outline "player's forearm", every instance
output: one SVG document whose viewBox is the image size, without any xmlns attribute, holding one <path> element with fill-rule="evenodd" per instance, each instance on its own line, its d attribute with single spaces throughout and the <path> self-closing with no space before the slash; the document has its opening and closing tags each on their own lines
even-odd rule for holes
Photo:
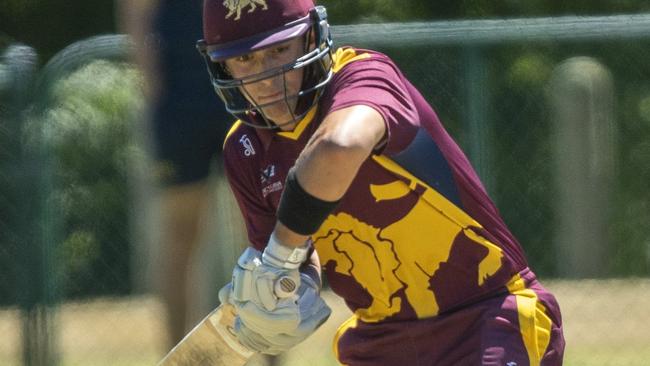
<svg viewBox="0 0 650 366">
<path fill-rule="evenodd" d="M 360 166 L 370 153 L 370 150 L 336 146 L 321 142 L 313 145 L 309 153 L 302 155 L 302 159 L 295 166 L 295 173 L 299 183 L 307 193 L 323 201 L 338 201 L 345 193 L 351 184 Z M 287 245 L 299 246 L 304 244 L 308 237 L 307 235 L 301 235 L 293 231 L 278 221 L 275 230 L 275 235 L 280 242 Z"/>
<path fill-rule="evenodd" d="M 361 166 L 384 135 L 385 129 L 382 117 L 372 108 L 365 106 L 354 106 L 334 112 L 328 116 L 297 159 L 295 166 L 295 170 L 299 183 L 305 191 L 317 198 L 327 201 L 335 201 L 340 199 L 348 189 Z"/>
<path fill-rule="evenodd" d="M 310 196 L 322 201 L 335 202 L 341 199 L 351 184 L 361 166 L 384 136 L 385 132 L 385 124 L 378 112 L 368 106 L 354 106 L 334 112 L 328 116 L 302 152 L 294 167 L 295 176 L 300 187 Z M 276 239 L 287 245 L 298 246 L 303 245 L 308 236 L 299 234 L 293 230 L 289 229 L 290 223 L 283 224 L 280 219 L 275 228 Z"/>
<path fill-rule="evenodd" d="M 322 140 L 311 145 L 295 166 L 295 173 L 300 184 L 304 190 L 315 197 L 325 201 L 337 201 L 343 196 L 351 184 L 361 165 L 370 154 L 371 149 L 359 145 L 343 146 L 335 142 Z"/>
</svg>

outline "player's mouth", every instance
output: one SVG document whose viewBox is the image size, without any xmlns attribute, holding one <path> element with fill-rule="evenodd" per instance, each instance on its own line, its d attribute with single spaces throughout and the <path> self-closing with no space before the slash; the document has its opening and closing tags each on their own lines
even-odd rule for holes
<svg viewBox="0 0 650 366">
<path fill-rule="evenodd" d="M 265 103 L 276 101 L 282 98 L 283 98 L 284 94 L 282 91 L 278 91 L 278 92 L 260 97 L 260 102 Z"/>
</svg>

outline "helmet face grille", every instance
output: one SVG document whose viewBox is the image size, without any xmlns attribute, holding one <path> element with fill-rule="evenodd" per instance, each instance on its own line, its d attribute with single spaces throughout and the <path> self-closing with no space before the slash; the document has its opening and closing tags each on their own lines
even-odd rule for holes
<svg viewBox="0 0 650 366">
<path fill-rule="evenodd" d="M 317 102 L 325 87 L 332 77 L 332 42 L 329 31 L 325 9 L 320 6 L 312 9 L 309 14 L 310 28 L 307 33 L 299 36 L 305 38 L 305 51 L 303 55 L 289 63 L 261 73 L 241 78 L 233 78 L 221 62 L 214 62 L 210 55 L 209 48 L 204 41 L 199 41 L 197 47 L 205 60 L 212 84 L 217 94 L 223 101 L 228 111 L 244 123 L 257 128 L 275 129 L 301 120 L 304 116 Z M 244 86 L 264 80 L 281 76 L 285 82 L 284 95 L 276 100 L 268 102 L 263 105 L 256 104 L 253 99 L 245 95 Z M 291 119 L 281 125 L 276 124 L 264 115 L 263 108 L 277 103 L 286 103 L 292 115 Z M 286 87 L 286 73 L 298 69 L 303 69 L 303 80 L 299 92 L 290 95 Z M 315 41 L 313 49 L 309 50 L 311 33 Z M 295 109 L 288 106 L 295 105 Z"/>
</svg>

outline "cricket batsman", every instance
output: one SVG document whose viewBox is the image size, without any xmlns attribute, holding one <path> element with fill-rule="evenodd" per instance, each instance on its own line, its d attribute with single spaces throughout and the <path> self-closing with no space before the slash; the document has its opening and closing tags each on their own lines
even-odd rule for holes
<svg viewBox="0 0 650 366">
<path fill-rule="evenodd" d="M 236 120 L 225 139 L 223 155 L 227 176 L 246 223 L 250 246 L 239 259 L 231 283 L 220 291 L 220 301 L 232 304 L 238 313 L 234 330 L 240 343 L 254 351 L 269 354 L 283 353 L 309 336 L 327 319 L 331 311 L 319 295 L 321 284 L 317 274 L 322 269 L 332 290 L 344 299 L 354 315 L 340 326 L 333 343 L 338 362 L 349 366 L 408 365 L 562 365 L 564 343 L 560 310 L 555 297 L 542 286 L 528 265 L 520 244 L 509 230 L 463 152 L 446 131 L 433 109 L 388 56 L 374 51 L 345 46 L 333 49 L 325 8 L 307 0 L 205 0 L 203 12 L 203 38 L 196 44 L 206 61 L 212 86 Z"/>
</svg>

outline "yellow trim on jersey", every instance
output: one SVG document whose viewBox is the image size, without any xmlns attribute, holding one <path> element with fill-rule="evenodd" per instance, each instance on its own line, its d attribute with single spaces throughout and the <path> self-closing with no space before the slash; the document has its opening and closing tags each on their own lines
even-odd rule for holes
<svg viewBox="0 0 650 366">
<path fill-rule="evenodd" d="M 276 133 L 280 136 L 294 140 L 298 139 L 304 130 L 311 122 L 316 114 L 317 109 L 317 105 L 314 105 L 301 121 L 297 125 L 292 131 L 284 131 Z"/>
<path fill-rule="evenodd" d="M 334 336 L 333 343 L 333 349 L 336 360 L 340 360 L 338 349 L 338 344 L 340 339 L 343 335 L 348 329 L 356 328 L 358 324 L 358 318 L 356 315 L 352 315 L 352 316 L 342 323 L 338 328 Z M 345 365 L 341 363 L 342 366 L 346 366 Z"/>
<path fill-rule="evenodd" d="M 550 342 L 552 323 L 551 319 L 546 314 L 546 309 L 538 300 L 537 294 L 531 289 L 526 288 L 523 280 L 517 273 L 506 286 L 511 293 L 515 295 L 517 307 L 519 326 L 523 341 L 526 348 L 531 366 L 540 365 L 541 360 Z"/>
<path fill-rule="evenodd" d="M 333 65 L 332 69 L 334 73 L 336 73 L 349 63 L 355 61 L 366 59 L 371 57 L 371 54 L 365 53 L 358 54 L 355 49 L 351 48 L 338 48 L 333 57 Z"/>
<path fill-rule="evenodd" d="M 224 140 L 222 147 L 222 151 L 225 147 L 225 145 L 228 139 L 243 123 L 241 120 L 237 120 L 231 127 L 227 133 L 224 139 Z"/>
</svg>

